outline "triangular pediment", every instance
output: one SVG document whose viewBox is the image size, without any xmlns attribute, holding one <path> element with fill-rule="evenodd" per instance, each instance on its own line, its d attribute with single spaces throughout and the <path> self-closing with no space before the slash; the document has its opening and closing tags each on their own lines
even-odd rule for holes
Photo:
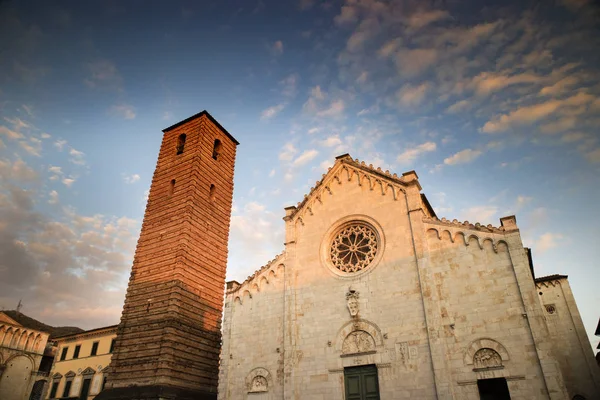
<svg viewBox="0 0 600 400">
<path fill-rule="evenodd" d="M 96 373 L 96 371 L 90 367 L 88 367 L 82 371 L 81 374 L 84 375 L 92 375 Z"/>
<path fill-rule="evenodd" d="M 71 371 L 70 371 L 66 373 L 65 376 L 67 378 L 72 378 L 76 376 L 75 372 Z"/>
<path fill-rule="evenodd" d="M 418 181 L 418 177 L 414 171 L 410 171 L 398 176 L 397 174 L 382 170 L 357 159 L 352 159 L 351 155 L 345 154 L 337 157 L 334 164 L 310 190 L 308 194 L 304 196 L 304 199 L 295 206 L 286 208 L 286 219 L 303 220 L 304 214 L 307 212 L 312 215 L 312 205 L 315 201 L 320 202 L 323 194 L 326 193 L 332 194 L 332 183 L 354 182 L 358 185 L 368 185 L 369 189 L 380 191 L 382 195 L 391 195 L 396 199 L 404 192 L 406 187 L 413 185 L 417 185 L 420 191 L 421 187 Z"/>
</svg>

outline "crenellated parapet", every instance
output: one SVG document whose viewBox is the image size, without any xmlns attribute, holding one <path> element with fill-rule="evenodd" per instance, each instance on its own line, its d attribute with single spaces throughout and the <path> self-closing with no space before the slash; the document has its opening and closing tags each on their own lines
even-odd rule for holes
<svg viewBox="0 0 600 400">
<path fill-rule="evenodd" d="M 228 281 L 227 284 L 226 297 L 232 297 L 234 301 L 237 301 L 241 304 L 245 299 L 250 299 L 256 294 L 260 292 L 270 285 L 282 279 L 285 269 L 285 252 L 282 252 L 256 271 L 254 273 L 241 283 L 234 281 Z"/>
<path fill-rule="evenodd" d="M 502 243 L 506 244 L 502 237 L 508 233 L 517 231 L 515 216 L 501 218 L 501 227 L 495 227 L 490 224 L 484 225 L 477 223 L 473 224 L 468 221 L 461 222 L 455 219 L 451 221 L 445 218 L 427 217 L 422 217 L 427 231 L 433 231 L 440 240 L 444 237 L 448 238 L 453 244 L 458 241 L 467 247 L 472 239 L 476 241 L 480 249 L 484 249 L 484 242 L 490 241 L 494 252 L 498 251 L 497 247 L 498 243 Z"/>
</svg>

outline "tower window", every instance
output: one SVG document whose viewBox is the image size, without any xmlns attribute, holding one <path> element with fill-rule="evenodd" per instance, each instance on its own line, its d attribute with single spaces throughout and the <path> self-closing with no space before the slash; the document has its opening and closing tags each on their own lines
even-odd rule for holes
<svg viewBox="0 0 600 400">
<path fill-rule="evenodd" d="M 186 134 L 183 134 L 179 135 L 177 143 L 177 155 L 181 154 L 183 153 L 186 139 Z"/>
<path fill-rule="evenodd" d="M 214 184 L 211 184 L 210 187 L 209 192 L 209 196 L 210 200 L 214 202 L 215 200 L 215 193 L 216 189 Z"/>
<path fill-rule="evenodd" d="M 212 158 L 216 160 L 218 160 L 218 158 L 220 154 L 222 146 L 221 142 L 219 139 L 215 139 L 214 144 Z"/>
<path fill-rule="evenodd" d="M 173 195 L 176 181 L 177 180 L 173 179 L 170 182 L 169 192 L 169 196 L 171 196 Z"/>
</svg>

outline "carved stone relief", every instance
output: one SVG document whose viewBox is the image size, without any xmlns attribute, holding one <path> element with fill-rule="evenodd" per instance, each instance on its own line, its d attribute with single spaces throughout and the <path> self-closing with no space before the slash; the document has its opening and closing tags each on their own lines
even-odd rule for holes
<svg viewBox="0 0 600 400">
<path fill-rule="evenodd" d="M 271 375 L 267 369 L 260 367 L 254 369 L 247 375 L 246 380 L 246 389 L 249 393 L 266 392 L 269 390 L 269 386 L 273 386 L 273 383 Z"/>
<path fill-rule="evenodd" d="M 267 379 L 263 376 L 258 376 L 254 377 L 252 383 L 251 392 L 264 392 L 268 390 L 268 386 Z"/>
<path fill-rule="evenodd" d="M 347 306 L 351 316 L 354 317 L 358 316 L 359 310 L 359 293 L 351 288 L 350 288 L 347 294 L 346 295 L 347 302 Z"/>
<path fill-rule="evenodd" d="M 342 354 L 351 354 L 362 353 L 371 351 L 375 350 L 375 341 L 371 335 L 368 332 L 360 330 L 351 332 L 345 339 L 342 346 Z"/>
<path fill-rule="evenodd" d="M 491 349 L 487 348 L 482 348 L 476 352 L 473 358 L 473 361 L 475 368 L 487 368 L 502 367 L 502 360 L 500 355 L 495 351 Z"/>
</svg>

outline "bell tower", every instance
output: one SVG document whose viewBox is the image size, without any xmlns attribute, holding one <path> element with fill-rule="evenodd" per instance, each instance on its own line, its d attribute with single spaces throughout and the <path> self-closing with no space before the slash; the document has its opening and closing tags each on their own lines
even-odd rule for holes
<svg viewBox="0 0 600 400">
<path fill-rule="evenodd" d="M 152 181 L 140 236 L 138 241 L 113 355 L 105 388 L 96 398 L 101 400 L 128 399 L 216 399 L 219 361 L 221 324 L 233 189 L 234 168 L 237 142 L 206 110 L 165 129 L 157 163 Z"/>
</svg>

